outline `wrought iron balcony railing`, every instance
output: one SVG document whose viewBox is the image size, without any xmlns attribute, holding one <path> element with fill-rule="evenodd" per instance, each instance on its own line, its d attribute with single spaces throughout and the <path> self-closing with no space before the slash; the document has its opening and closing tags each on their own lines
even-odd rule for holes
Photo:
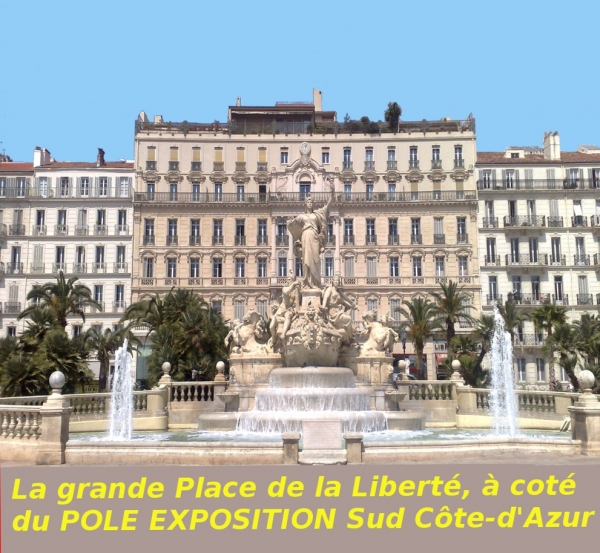
<svg viewBox="0 0 600 553">
<path fill-rule="evenodd" d="M 276 238 L 276 246 L 283 247 L 287 247 L 289 244 L 289 235 L 285 234 L 286 235 L 277 235 Z"/>
<path fill-rule="evenodd" d="M 437 245 L 445 244 L 445 234 L 434 234 L 434 244 L 439 244 Z"/>
<path fill-rule="evenodd" d="M 587 227 L 588 225 L 588 218 L 584 216 L 573 216 L 572 218 L 571 216 L 572 227 Z"/>
<path fill-rule="evenodd" d="M 502 304 L 502 296 L 501 294 L 497 294 L 493 295 L 487 294 L 486 297 L 486 303 L 487 305 Z"/>
<path fill-rule="evenodd" d="M 590 255 L 588 254 L 575 254 L 574 257 L 574 265 L 579 266 L 589 266 L 590 264 Z"/>
<path fill-rule="evenodd" d="M 501 264 L 500 260 L 500 256 L 490 256 L 486 255 L 484 259 L 484 262 L 485 266 L 500 266 Z"/>
<path fill-rule="evenodd" d="M 387 163 L 387 170 L 397 170 L 397 160 L 388 160 Z"/>
<path fill-rule="evenodd" d="M 200 246 L 201 244 L 201 236 L 199 235 L 190 235 L 189 238 L 189 245 L 192 246 Z"/>
<path fill-rule="evenodd" d="M 411 233 L 411 244 L 415 245 L 416 244 L 422 244 L 422 234 L 413 233 L 412 235 Z"/>
<path fill-rule="evenodd" d="M 545 216 L 534 216 L 531 215 L 527 216 L 513 216 L 515 217 L 507 216 L 504 217 L 504 227 L 541 227 L 545 226 Z"/>
<path fill-rule="evenodd" d="M 346 245 L 354 245 L 355 243 L 355 236 L 352 234 L 344 234 L 343 239 L 343 244 Z"/>
<path fill-rule="evenodd" d="M 213 235 L 212 238 L 212 245 L 223 245 L 224 243 L 224 239 L 223 235 Z"/>
<path fill-rule="evenodd" d="M 178 244 L 178 235 L 167 235 L 166 238 L 166 245 L 169 246 L 174 246 Z"/>
<path fill-rule="evenodd" d="M 246 244 L 246 237 L 243 235 L 236 235 L 235 238 L 235 245 L 238 246 L 245 246 Z"/>
<path fill-rule="evenodd" d="M 482 221 L 483 227 L 484 228 L 498 228 L 498 218 L 496 217 L 484 217 Z"/>
<path fill-rule="evenodd" d="M 534 265 L 539 266 L 544 266 L 548 264 L 548 254 L 535 253 L 531 254 L 507 254 L 505 258 L 507 266 L 513 266 L 517 265 L 526 266 Z"/>
<path fill-rule="evenodd" d="M 368 245 L 376 245 L 377 243 L 377 236 L 373 234 L 370 234 L 365 236 L 365 244 Z"/>
<path fill-rule="evenodd" d="M 399 245 L 399 235 L 397 234 L 389 234 L 388 237 L 388 245 Z"/>
<path fill-rule="evenodd" d="M 460 244 L 464 244 L 468 243 L 468 234 L 462 233 L 457 233 L 457 243 Z"/>
<path fill-rule="evenodd" d="M 153 235 L 144 235 L 143 238 L 143 245 L 155 245 L 155 236 Z"/>
<path fill-rule="evenodd" d="M 586 294 L 577 294 L 576 297 L 577 301 L 577 305 L 593 305 L 593 295 L 588 293 L 584 293 Z"/>
</svg>

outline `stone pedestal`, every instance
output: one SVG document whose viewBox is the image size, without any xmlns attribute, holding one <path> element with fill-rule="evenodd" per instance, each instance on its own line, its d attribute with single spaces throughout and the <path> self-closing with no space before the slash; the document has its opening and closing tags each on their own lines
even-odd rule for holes
<svg viewBox="0 0 600 553">
<path fill-rule="evenodd" d="M 347 458 L 347 464 L 358 464 L 362 463 L 363 433 L 345 433 L 343 436 L 346 444 Z"/>
<path fill-rule="evenodd" d="M 284 457 L 283 464 L 291 464 L 295 465 L 298 464 L 299 450 L 299 444 L 300 434 L 297 432 L 284 432 L 282 435 L 283 443 Z"/>
<path fill-rule="evenodd" d="M 352 370 L 356 376 L 357 383 L 361 383 L 375 385 L 392 385 L 390 377 L 393 371 L 393 357 L 383 352 L 366 356 L 359 356 L 358 351 L 352 350 L 346 352 L 340 356 L 339 364 Z"/>
<path fill-rule="evenodd" d="M 231 354 L 229 359 L 230 371 L 230 388 L 236 389 L 238 387 L 250 387 L 261 384 L 267 384 L 269 375 L 272 370 L 283 366 L 283 360 L 280 353 L 248 357 L 240 354 Z"/>
<path fill-rule="evenodd" d="M 52 388 L 52 393 L 41 408 L 42 422 L 42 433 L 37 447 L 36 458 L 36 465 L 56 465 L 65 463 L 65 454 L 66 444 L 69 438 L 69 421 L 71 410 L 69 400 L 61 394 L 61 390 L 65 383 L 65 376 L 57 370 L 50 378 L 50 384 Z"/>
<path fill-rule="evenodd" d="M 301 314 L 305 313 L 308 306 L 312 301 L 313 306 L 318 308 L 321 303 L 321 297 L 322 293 L 320 289 L 314 288 L 304 288 L 301 290 L 302 304 L 299 310 Z"/>
<path fill-rule="evenodd" d="M 581 440 L 582 444 L 582 454 L 587 455 L 600 455 L 600 403 L 596 395 L 592 394 L 591 389 L 595 382 L 595 377 L 590 371 L 584 370 L 579 374 L 578 379 L 583 392 L 579 397 L 574 406 L 570 408 L 572 440 Z"/>
</svg>

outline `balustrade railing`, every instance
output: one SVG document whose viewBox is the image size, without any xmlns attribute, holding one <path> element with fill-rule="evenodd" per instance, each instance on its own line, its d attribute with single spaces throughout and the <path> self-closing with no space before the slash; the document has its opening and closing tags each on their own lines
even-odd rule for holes
<svg viewBox="0 0 600 553">
<path fill-rule="evenodd" d="M 40 407 L 36 406 L 12 405 L 0 404 L 0 439 L 7 440 L 37 440 L 41 437 L 42 427 L 42 417 Z"/>
<path fill-rule="evenodd" d="M 531 215 L 527 216 L 504 216 L 504 227 L 541 227 L 545 226 L 545 216 L 536 216 Z"/>
<path fill-rule="evenodd" d="M 407 388 L 408 390 L 407 400 L 414 401 L 436 400 L 437 401 L 454 399 L 452 390 L 453 384 L 448 381 L 428 381 L 397 381 L 396 383 L 399 390 Z"/>
<path fill-rule="evenodd" d="M 214 387 L 215 383 L 211 381 L 205 381 L 203 382 L 175 382 L 166 385 L 169 393 L 168 398 L 169 404 L 175 403 L 198 402 L 205 402 L 214 401 Z"/>
</svg>

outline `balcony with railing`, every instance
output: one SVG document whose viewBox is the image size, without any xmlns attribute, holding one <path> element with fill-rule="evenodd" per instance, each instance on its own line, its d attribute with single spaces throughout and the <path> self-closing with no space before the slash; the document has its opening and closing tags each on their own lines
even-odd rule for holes
<svg viewBox="0 0 600 553">
<path fill-rule="evenodd" d="M 562 180 L 558 179 L 537 179 L 505 180 L 499 179 L 495 181 L 485 180 L 477 180 L 477 186 L 479 190 L 502 190 L 510 193 L 511 191 L 546 190 L 590 190 L 598 188 L 598 182 L 594 180 L 582 179 L 571 180 L 569 179 Z"/>
<path fill-rule="evenodd" d="M 151 245 L 155 245 L 155 236 L 153 235 L 144 235 L 142 241 L 144 246 Z"/>
<path fill-rule="evenodd" d="M 194 172 L 201 172 L 201 162 L 197 161 L 192 161 L 191 164 L 191 171 Z"/>
<path fill-rule="evenodd" d="M 588 227 L 588 218 L 585 216 L 575 216 L 571 217 L 571 225 L 573 228 L 582 227 Z"/>
<path fill-rule="evenodd" d="M 562 305 L 566 306 L 569 305 L 568 296 L 567 294 L 553 294 L 552 297 L 552 303 L 556 305 Z"/>
<path fill-rule="evenodd" d="M 352 171 L 353 169 L 353 162 L 349 160 L 343 160 L 343 166 L 342 164 L 343 170 L 347 170 Z"/>
<path fill-rule="evenodd" d="M 412 235 L 411 233 L 411 244 L 416 245 L 422 244 L 422 234 L 413 233 Z"/>
<path fill-rule="evenodd" d="M 32 236 L 46 236 L 47 234 L 47 226 L 45 225 L 34 225 L 32 228 Z"/>
<path fill-rule="evenodd" d="M 545 216 L 538 216 L 529 215 L 525 216 L 504 216 L 504 227 L 545 227 Z"/>
<path fill-rule="evenodd" d="M 496 217 L 484 217 L 482 221 L 483 228 L 498 228 L 498 218 Z"/>
<path fill-rule="evenodd" d="M 399 235 L 397 234 L 389 234 L 388 237 L 388 245 L 399 245 Z"/>
<path fill-rule="evenodd" d="M 10 262 L 6 264 L 6 274 L 8 275 L 23 274 L 23 263 L 21 262 Z"/>
<path fill-rule="evenodd" d="M 454 161 L 454 167 L 455 169 L 460 168 L 464 168 L 464 159 L 459 159 L 455 158 Z"/>
<path fill-rule="evenodd" d="M 25 225 L 21 224 L 13 224 L 9 225 L 9 236 L 25 236 Z"/>
<path fill-rule="evenodd" d="M 239 162 L 239 161 L 235 163 L 235 171 L 238 172 L 246 172 L 246 162 Z"/>
<path fill-rule="evenodd" d="M 493 295 L 487 294 L 486 297 L 486 303 L 488 306 L 496 304 L 501 305 L 503 304 L 502 297 L 504 297 L 500 294 L 491 294 Z"/>
<path fill-rule="evenodd" d="M 6 224 L 0 223 L 0 239 L 4 239 L 7 235 L 7 230 L 8 232 L 7 226 Z"/>
<path fill-rule="evenodd" d="M 89 309 L 91 313 L 101 313 L 105 312 L 105 305 L 103 301 L 99 301 L 95 302 L 99 305 L 95 306 L 90 306 Z"/>
<path fill-rule="evenodd" d="M 597 305 L 600 305 L 600 293 L 596 294 L 596 301 Z"/>
<path fill-rule="evenodd" d="M 462 233 L 457 233 L 457 244 L 467 244 L 468 242 L 468 234 Z"/>
<path fill-rule="evenodd" d="M 434 170 L 441 170 L 442 168 L 442 160 L 440 159 L 432 159 L 431 164 L 431 169 Z"/>
<path fill-rule="evenodd" d="M 67 236 L 68 234 L 68 226 L 66 225 L 55 225 L 54 228 L 54 235 L 57 236 Z"/>
<path fill-rule="evenodd" d="M 562 228 L 563 226 L 563 217 L 559 216 L 549 216 L 547 221 L 548 223 L 548 227 L 551 228 Z"/>
<path fill-rule="evenodd" d="M 288 233 L 283 235 L 277 235 L 276 238 L 276 246 L 281 247 L 287 247 L 289 244 L 289 237 Z"/>
<path fill-rule="evenodd" d="M 566 256 L 564 255 L 559 255 L 551 254 L 549 258 L 549 265 L 554 266 L 565 266 L 566 264 Z"/>
<path fill-rule="evenodd" d="M 107 264 L 104 262 L 95 262 L 93 263 L 92 264 L 92 272 L 95 273 L 106 273 Z"/>
<path fill-rule="evenodd" d="M 66 272 L 66 263 L 62 262 L 56 262 L 52 264 L 52 271 L 53 273 Z"/>
<path fill-rule="evenodd" d="M 75 235 L 78 236 L 87 236 L 88 234 L 88 226 L 86 225 L 76 225 L 75 230 Z"/>
<path fill-rule="evenodd" d="M 374 171 L 375 169 L 375 161 L 373 160 L 365 160 L 364 171 Z"/>
<path fill-rule="evenodd" d="M 86 274 L 87 272 L 87 263 L 84 263 L 80 262 L 78 263 L 74 263 L 73 266 L 73 273 L 76 274 Z"/>
<path fill-rule="evenodd" d="M 268 170 L 268 163 L 266 162 L 258 162 L 257 165 L 257 172 L 267 172 Z"/>
<path fill-rule="evenodd" d="M 268 244 L 268 236 L 259 234 L 256 238 L 256 245 L 259 246 L 267 246 Z"/>
<path fill-rule="evenodd" d="M 177 161 L 169 161 L 168 171 L 179 171 L 179 162 Z"/>
<path fill-rule="evenodd" d="M 114 301 L 112 305 L 113 309 L 113 313 L 123 313 L 126 309 L 126 302 L 124 301 Z"/>
<path fill-rule="evenodd" d="M 201 236 L 197 234 L 193 235 L 190 235 L 189 238 L 189 245 L 192 246 L 200 246 L 201 244 Z"/>
<path fill-rule="evenodd" d="M 368 245 L 376 245 L 377 243 L 377 236 L 373 234 L 367 234 L 369 235 L 365 235 L 365 244 Z"/>
<path fill-rule="evenodd" d="M 4 313 L 7 314 L 19 314 L 21 311 L 21 303 L 19 302 L 13 302 L 9 301 L 4 303 Z"/>
<path fill-rule="evenodd" d="M 551 304 L 551 295 L 548 293 L 538 293 L 538 294 L 518 292 L 513 292 L 508 294 L 507 299 L 510 301 L 512 301 L 518 305 L 528 306 L 532 305 L 536 305 Z"/>
<path fill-rule="evenodd" d="M 590 255 L 588 254 L 575 254 L 574 257 L 574 265 L 577 266 L 589 266 L 590 264 Z"/>
<path fill-rule="evenodd" d="M 537 254 L 506 254 L 505 258 L 505 262 L 506 266 L 544 266 L 548 265 L 548 254 L 535 253 Z"/>
<path fill-rule="evenodd" d="M 490 256 L 486 255 L 484 259 L 484 265 L 487 266 L 499 266 L 501 265 L 500 256 Z"/>
<path fill-rule="evenodd" d="M 593 299 L 593 295 L 588 293 L 581 294 L 581 293 L 576 295 L 577 306 L 578 305 L 592 305 L 594 304 Z"/>
<path fill-rule="evenodd" d="M 594 264 L 596 267 L 600 267 L 600 254 L 596 253 L 593 258 L 594 260 Z"/>
<path fill-rule="evenodd" d="M 125 224 L 120 224 L 115 225 L 115 234 L 118 235 L 128 235 L 129 233 L 129 225 Z"/>
<path fill-rule="evenodd" d="M 235 235 L 235 242 L 234 242 L 236 246 L 245 246 L 246 244 L 246 236 L 244 235 Z"/>
<path fill-rule="evenodd" d="M 594 215 L 590 217 L 590 221 L 591 225 L 594 229 L 600 229 L 600 215 Z"/>
<path fill-rule="evenodd" d="M 126 262 L 114 262 L 113 265 L 113 272 L 116 273 L 128 273 L 128 263 Z"/>
<path fill-rule="evenodd" d="M 41 274 L 45 273 L 45 264 L 43 263 L 32 263 L 30 267 L 30 272 L 34 274 Z"/>
<path fill-rule="evenodd" d="M 515 347 L 543 347 L 545 343 L 546 336 L 542 334 L 532 334 L 516 333 L 514 336 L 513 343 Z"/>
<path fill-rule="evenodd" d="M 19 186 L 13 187 L 12 186 L 0 188 L 0 198 L 28 198 L 30 194 L 30 187 L 24 184 L 23 186 Z"/>
<path fill-rule="evenodd" d="M 94 224 L 94 235 L 97 236 L 107 236 L 108 234 L 108 227 L 109 226 L 105 225 L 96 224 L 95 226 Z"/>
<path fill-rule="evenodd" d="M 396 171 L 397 169 L 397 160 L 387 160 L 387 170 L 390 171 Z"/>
<path fill-rule="evenodd" d="M 352 234 L 344 234 L 343 239 L 343 245 L 355 245 L 355 236 Z"/>
<path fill-rule="evenodd" d="M 166 238 L 166 245 L 169 246 L 174 246 L 178 245 L 178 235 L 167 235 Z"/>
<path fill-rule="evenodd" d="M 419 160 L 411 159 L 409 161 L 409 169 L 419 169 Z"/>
<path fill-rule="evenodd" d="M 440 245 L 445 244 L 445 234 L 435 234 L 433 235 L 434 239 L 434 244 Z"/>
<path fill-rule="evenodd" d="M 220 172 L 224 171 L 224 162 L 220 161 L 214 161 L 213 164 L 213 171 L 216 172 Z"/>
<path fill-rule="evenodd" d="M 224 243 L 224 239 L 223 235 L 213 235 L 212 238 L 212 245 L 214 246 L 219 245 L 223 245 Z"/>
</svg>

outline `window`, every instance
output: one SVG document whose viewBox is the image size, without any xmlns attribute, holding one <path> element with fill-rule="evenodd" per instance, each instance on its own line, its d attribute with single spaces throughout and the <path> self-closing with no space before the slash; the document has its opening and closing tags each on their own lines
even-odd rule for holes
<svg viewBox="0 0 600 553">
<path fill-rule="evenodd" d="M 177 231 L 178 223 L 177 219 L 168 219 L 168 236 L 171 237 L 176 237 L 177 235 Z"/>
<path fill-rule="evenodd" d="M 398 219 L 396 218 L 392 218 L 388 219 L 388 234 L 391 236 L 397 236 L 398 234 Z"/>
<path fill-rule="evenodd" d="M 348 256 L 344 258 L 344 277 L 351 278 L 355 277 L 354 276 L 354 257 L 350 256 Z"/>
<path fill-rule="evenodd" d="M 155 183 L 153 182 L 147 182 L 146 187 L 146 195 L 148 200 L 154 200 L 155 196 Z"/>
<path fill-rule="evenodd" d="M 6 333 L 7 337 L 16 337 L 16 327 L 14 326 L 7 326 L 7 331 Z"/>
<path fill-rule="evenodd" d="M 391 201 L 396 199 L 396 183 L 395 181 L 391 181 L 389 182 L 388 183 L 388 195 Z"/>
<path fill-rule="evenodd" d="M 295 271 L 294 275 L 297 277 L 303 277 L 303 271 L 302 260 L 299 258 L 295 258 Z"/>
<path fill-rule="evenodd" d="M 213 278 L 222 278 L 223 274 L 222 259 L 221 257 L 215 257 L 212 261 L 212 274 Z"/>
<path fill-rule="evenodd" d="M 245 259 L 241 257 L 237 257 L 239 258 L 235 258 L 235 277 L 238 278 L 244 278 L 245 276 Z"/>
<path fill-rule="evenodd" d="M 103 209 L 98 209 L 97 212 L 96 225 L 100 227 L 106 225 L 106 211 Z"/>
<path fill-rule="evenodd" d="M 119 193 L 120 197 L 128 197 L 129 195 L 130 183 L 130 177 L 120 177 L 119 189 Z"/>
<path fill-rule="evenodd" d="M 192 257 L 194 258 L 190 258 L 189 268 L 190 272 L 189 276 L 192 278 L 199 278 L 200 276 L 200 259 L 198 258 Z"/>
<path fill-rule="evenodd" d="M 434 243 L 444 243 L 445 241 L 444 236 L 445 238 L 444 230 L 443 217 L 434 217 Z"/>
<path fill-rule="evenodd" d="M 223 221 L 220 219 L 214 219 L 213 222 L 213 236 L 219 237 L 223 236 Z"/>
<path fill-rule="evenodd" d="M 70 178 L 66 177 L 61 177 L 60 180 L 60 197 L 69 197 L 70 195 Z"/>
<path fill-rule="evenodd" d="M 457 234 L 461 237 L 466 237 L 467 233 L 466 217 L 458 217 L 457 220 Z"/>
<path fill-rule="evenodd" d="M 399 277 L 399 258 L 395 256 L 389 258 L 389 269 L 390 277 Z"/>
<path fill-rule="evenodd" d="M 286 236 L 287 234 L 287 224 L 285 220 L 279 220 L 277 224 L 277 235 L 280 236 Z"/>
<path fill-rule="evenodd" d="M 215 182 L 214 187 L 214 200 L 217 201 L 221 201 L 223 192 L 222 183 L 219 182 Z"/>
<path fill-rule="evenodd" d="M 531 276 L 531 281 L 532 297 L 534 301 L 535 302 L 539 301 L 540 295 L 540 277 L 538 276 Z"/>
<path fill-rule="evenodd" d="M 148 278 L 153 278 L 154 268 L 154 258 L 149 257 L 145 257 L 143 261 L 143 277 Z"/>
<path fill-rule="evenodd" d="M 454 157 L 455 161 L 462 161 L 463 157 L 463 150 L 462 146 L 459 145 L 454 147 Z"/>
<path fill-rule="evenodd" d="M 324 257 L 324 276 L 329 277 L 333 277 L 334 275 L 334 258 L 332 253 L 331 252 L 327 252 Z"/>
<path fill-rule="evenodd" d="M 85 247 L 83 246 L 78 246 L 76 249 L 76 263 L 81 264 L 85 263 Z"/>
<path fill-rule="evenodd" d="M 329 164 L 330 162 L 330 152 L 328 151 L 322 151 L 322 164 Z"/>
<path fill-rule="evenodd" d="M 536 358 L 536 371 L 537 381 L 540 382 L 545 382 L 546 380 L 545 367 L 545 360 L 542 358 Z"/>
<path fill-rule="evenodd" d="M 267 235 L 267 220 L 265 219 L 258 219 L 258 236 L 261 237 L 266 237 Z"/>
<path fill-rule="evenodd" d="M 245 301 L 243 300 L 234 300 L 234 319 L 237 320 L 243 320 L 245 313 Z"/>
<path fill-rule="evenodd" d="M 489 300 L 493 301 L 499 298 L 497 296 L 498 292 L 497 277 L 495 276 L 490 276 L 488 280 L 488 284 Z"/>
<path fill-rule="evenodd" d="M 417 161 L 418 159 L 418 147 L 416 146 L 411 146 L 409 150 L 409 160 L 413 162 Z"/>
<path fill-rule="evenodd" d="M 352 197 L 352 184 L 349 182 L 344 182 L 344 197 L 346 201 L 351 201 Z"/>
<path fill-rule="evenodd" d="M 55 261 L 57 265 L 61 265 L 62 266 L 65 262 L 65 247 L 63 246 L 57 246 L 55 250 Z M 64 270 L 64 266 L 63 267 L 59 267 L 60 270 Z"/>
<path fill-rule="evenodd" d="M 561 265 L 561 248 L 560 237 L 551 237 L 551 263 L 554 265 Z"/>
<path fill-rule="evenodd" d="M 396 151 L 394 147 L 389 147 L 387 151 L 387 160 L 390 161 L 396 161 Z"/>
<path fill-rule="evenodd" d="M 126 230 L 127 222 L 127 211 L 125 210 L 119 210 L 118 213 L 118 224 L 119 230 L 125 231 Z"/>
<path fill-rule="evenodd" d="M 366 232 L 367 236 L 375 236 L 375 219 L 366 219 Z"/>
<path fill-rule="evenodd" d="M 511 170 L 507 170 L 506 172 L 505 170 L 505 177 L 504 179 L 505 183 L 505 187 L 509 189 L 515 188 L 516 186 L 517 179 L 516 178 L 515 171 Z"/>
<path fill-rule="evenodd" d="M 445 258 L 441 256 L 435 258 L 435 271 L 436 271 L 435 275 L 439 277 L 443 277 L 445 274 Z"/>
<path fill-rule="evenodd" d="M 178 197 L 178 185 L 176 182 L 173 182 L 169 183 L 169 200 L 172 201 L 177 201 Z"/>
<path fill-rule="evenodd" d="M 280 153 L 280 161 L 282 165 L 287 165 L 288 163 L 289 158 L 288 155 L 288 151 L 284 150 L 283 149 Z"/>
<path fill-rule="evenodd" d="M 144 227 L 145 231 L 145 236 L 154 236 L 154 219 L 145 219 Z"/>
<path fill-rule="evenodd" d="M 192 201 L 196 201 L 194 202 L 200 201 L 201 197 L 200 184 L 195 182 L 193 183 L 192 184 Z"/>
<path fill-rule="evenodd" d="M 98 180 L 98 196 L 101 197 L 108 197 L 109 193 L 109 181 L 108 177 L 100 177 Z"/>
<path fill-rule="evenodd" d="M 258 259 L 257 272 L 257 276 L 260 278 L 266 278 L 267 276 L 267 258 L 265 257 L 259 257 Z"/>
<path fill-rule="evenodd" d="M 102 303 L 103 299 L 103 285 L 94 285 L 94 300 L 99 303 Z"/>
<path fill-rule="evenodd" d="M 244 201 L 245 199 L 245 186 L 240 184 L 238 184 L 236 188 L 236 197 L 237 201 Z"/>
<path fill-rule="evenodd" d="M 72 325 L 72 338 L 76 338 L 80 336 L 82 332 L 82 326 L 80 325 Z"/>
<path fill-rule="evenodd" d="M 522 290 L 521 283 L 521 276 L 513 276 L 511 277 L 512 287 L 512 292 L 513 296 L 516 296 L 518 300 L 520 298 L 521 290 Z"/>
<path fill-rule="evenodd" d="M 236 236 L 245 236 L 245 220 L 243 219 L 236 219 Z"/>
<path fill-rule="evenodd" d="M 278 255 L 278 276 L 281 277 L 286 277 L 287 275 L 288 269 L 286 253 L 281 251 Z"/>
<path fill-rule="evenodd" d="M 468 297 L 462 300 L 461 304 L 463 307 L 463 311 L 466 316 L 469 317 L 471 316 L 471 299 Z M 468 319 L 462 318 L 460 320 L 460 328 L 470 328 L 471 324 Z"/>
<path fill-rule="evenodd" d="M 518 380 L 518 381 L 522 382 L 526 381 L 526 359 L 524 358 L 517 358 Z"/>
<path fill-rule="evenodd" d="M 96 263 L 104 263 L 105 255 L 105 247 L 103 246 L 96 246 L 95 257 Z"/>
<path fill-rule="evenodd" d="M 121 306 L 123 305 L 125 298 L 125 286 L 122 284 L 119 284 L 115 285 L 115 297 L 114 295 L 115 302 Z"/>
<path fill-rule="evenodd" d="M 353 219 L 344 219 L 344 236 L 352 236 L 354 235 L 353 228 Z"/>
<path fill-rule="evenodd" d="M 412 218 L 411 221 L 411 234 L 414 235 L 420 235 L 420 218 Z"/>
<path fill-rule="evenodd" d="M 165 275 L 169 278 L 176 278 L 177 276 L 177 259 L 173 257 L 169 257 L 168 259 L 167 257 L 167 275 Z"/>
<path fill-rule="evenodd" d="M 373 182 L 370 181 L 366 183 L 366 199 L 369 200 L 373 200 L 374 198 L 374 186 Z"/>
<path fill-rule="evenodd" d="M 422 258 L 420 257 L 414 257 L 412 261 L 413 261 L 413 277 L 422 277 Z"/>
<path fill-rule="evenodd" d="M 193 237 L 199 237 L 200 235 L 200 220 L 198 219 L 191 219 L 190 222 L 190 235 Z"/>
<path fill-rule="evenodd" d="M 351 149 L 349 148 L 344 148 L 343 151 L 343 160 L 346 164 L 347 163 L 351 162 Z"/>
<path fill-rule="evenodd" d="M 377 275 L 377 258 L 373 256 L 369 256 L 368 258 L 367 256 L 367 277 L 376 277 Z"/>
<path fill-rule="evenodd" d="M 439 163 L 440 159 L 440 147 L 438 146 L 432 146 L 432 161 L 436 162 L 437 160 Z"/>
<path fill-rule="evenodd" d="M 468 257 L 466 256 L 460 256 L 458 257 L 459 265 L 459 276 L 466 276 L 469 274 L 468 269 Z"/>
<path fill-rule="evenodd" d="M 301 200 L 305 200 L 308 195 L 310 194 L 311 190 L 311 186 L 310 182 L 301 182 L 299 186 L 300 192 L 300 198 Z"/>
<path fill-rule="evenodd" d="M 218 313 L 222 313 L 222 301 L 220 300 L 212 300 L 211 303 L 211 309 L 216 312 Z"/>
<path fill-rule="evenodd" d="M 90 181 L 89 177 L 81 177 L 79 180 L 79 196 L 82 197 L 89 197 L 90 189 Z"/>
<path fill-rule="evenodd" d="M 401 303 L 399 299 L 391 299 L 389 303 L 390 307 L 390 314 L 395 321 L 399 321 L 400 319 L 400 313 Z"/>
<path fill-rule="evenodd" d="M 372 299 L 368 298 L 367 301 L 367 311 L 375 311 L 377 308 L 378 303 L 377 299 Z"/>
<path fill-rule="evenodd" d="M 256 303 L 258 312 L 263 318 L 267 318 L 267 300 L 263 299 L 258 299 Z"/>
</svg>

